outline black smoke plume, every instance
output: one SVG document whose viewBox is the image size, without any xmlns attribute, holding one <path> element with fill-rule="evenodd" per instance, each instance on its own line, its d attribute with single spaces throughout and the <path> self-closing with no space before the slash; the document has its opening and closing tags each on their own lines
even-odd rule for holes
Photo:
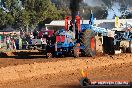
<svg viewBox="0 0 132 88">
<path fill-rule="evenodd" d="M 70 7 L 72 18 L 72 22 L 75 23 L 75 16 L 77 15 L 80 8 L 79 4 L 80 6 L 80 3 L 84 0 L 70 0 Z"/>
</svg>

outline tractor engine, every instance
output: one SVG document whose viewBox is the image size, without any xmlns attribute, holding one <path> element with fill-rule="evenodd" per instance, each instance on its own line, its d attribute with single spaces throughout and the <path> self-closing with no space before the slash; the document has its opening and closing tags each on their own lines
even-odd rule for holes
<svg viewBox="0 0 132 88">
<path fill-rule="evenodd" d="M 70 30 L 66 31 L 67 30 L 59 30 L 58 32 L 57 30 L 56 37 L 55 50 L 55 54 L 58 55 L 68 55 L 72 54 L 72 53 L 73 49 L 72 51 L 73 48 L 75 37 L 74 38 L 75 34 Z"/>
</svg>

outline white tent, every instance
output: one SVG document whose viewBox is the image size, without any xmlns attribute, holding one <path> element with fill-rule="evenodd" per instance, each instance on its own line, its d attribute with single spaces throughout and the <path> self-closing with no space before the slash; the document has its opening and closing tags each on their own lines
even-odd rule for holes
<svg viewBox="0 0 132 88">
<path fill-rule="evenodd" d="M 95 25 L 99 27 L 108 28 L 114 28 L 115 27 L 114 23 L 115 25 L 115 19 L 110 19 L 112 20 L 95 20 Z M 46 27 L 56 26 L 60 26 L 64 27 L 65 25 L 65 20 L 56 20 L 54 22 L 53 20 L 50 24 L 46 24 L 45 23 Z M 119 19 L 120 22 L 124 24 L 127 22 L 130 23 L 132 23 L 132 19 Z M 81 19 L 81 25 L 83 23 L 84 24 L 88 24 L 89 22 L 89 20 L 84 20 L 82 21 Z M 70 21 L 70 20 L 69 19 L 69 21 Z"/>
</svg>

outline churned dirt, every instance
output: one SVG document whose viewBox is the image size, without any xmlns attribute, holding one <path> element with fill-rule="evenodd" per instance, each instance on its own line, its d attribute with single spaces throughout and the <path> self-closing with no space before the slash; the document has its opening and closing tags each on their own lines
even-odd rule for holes
<svg viewBox="0 0 132 88">
<path fill-rule="evenodd" d="M 128 80 L 132 81 L 132 73 L 131 75 L 132 69 L 132 54 L 120 54 L 118 55 L 111 56 L 107 55 L 98 57 L 91 58 L 93 57 L 87 57 L 75 58 L 77 59 L 70 57 L 66 58 L 62 58 L 58 59 L 59 58 L 49 59 L 29 59 L 25 60 L 9 59 L 1 59 L 0 78 L 0 88 L 81 88 L 79 83 L 79 79 L 82 77 L 80 72 L 82 68 L 88 72 L 88 77 L 92 80 Z M 2 66 L 3 63 L 3 68 Z"/>
<path fill-rule="evenodd" d="M 0 88 L 81 88 L 79 81 L 81 78 L 82 77 L 81 72 L 82 69 L 86 71 L 90 80 L 125 80 L 132 81 L 132 54 L 125 54 L 127 53 L 115 55 L 114 56 L 108 55 L 104 55 L 98 52 L 96 57 L 85 57 L 75 58 L 71 57 L 63 58 L 53 58 L 47 59 L 43 57 L 40 58 L 36 57 L 32 58 L 28 58 L 24 59 L 11 57 L 5 58 L 0 58 Z M 101 52 L 101 47 L 97 47 L 97 51 L 100 52 Z M 98 46 L 101 46 L 100 43 L 97 43 Z"/>
</svg>

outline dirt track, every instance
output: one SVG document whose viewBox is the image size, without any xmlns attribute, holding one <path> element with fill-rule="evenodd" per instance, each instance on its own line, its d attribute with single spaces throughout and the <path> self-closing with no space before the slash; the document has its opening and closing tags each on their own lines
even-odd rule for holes
<svg viewBox="0 0 132 88">
<path fill-rule="evenodd" d="M 92 80 L 104 80 L 102 79 L 109 80 L 117 80 L 119 79 L 128 80 L 132 81 L 132 54 L 121 54 L 112 56 L 108 55 L 103 55 L 99 53 L 97 53 L 97 56 L 93 58 L 91 57 L 84 57 L 76 58 L 76 59 L 71 57 L 65 58 L 53 58 L 49 59 L 39 58 L 35 57 L 31 59 L 32 58 L 23 59 L 10 57 L 6 58 L 0 58 L 0 88 L 81 88 L 79 83 L 79 79 L 82 77 L 80 73 L 81 69 L 87 70 L 89 78 Z M 101 44 L 99 41 L 97 44 L 97 52 L 101 52 Z"/>
<path fill-rule="evenodd" d="M 80 70 L 83 69 L 88 69 L 88 74 L 91 80 L 102 79 L 116 79 L 131 80 L 132 82 L 132 74 L 131 76 L 132 70 L 131 72 L 132 66 L 132 54 L 119 54 L 121 55 L 109 56 L 107 55 L 93 58 L 89 57 L 82 57 L 77 59 L 73 58 L 49 59 L 24 59 L 26 60 L 20 59 L 0 59 L 0 79 L 0 88 L 80 88 L 79 84 L 79 80 L 81 77 Z"/>
</svg>

